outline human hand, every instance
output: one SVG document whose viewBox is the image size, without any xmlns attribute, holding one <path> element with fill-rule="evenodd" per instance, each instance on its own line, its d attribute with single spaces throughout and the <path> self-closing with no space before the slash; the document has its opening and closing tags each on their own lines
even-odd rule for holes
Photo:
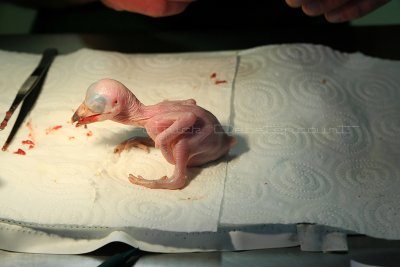
<svg viewBox="0 0 400 267">
<path fill-rule="evenodd" d="M 303 12 L 307 15 L 312 16 L 324 15 L 326 19 L 330 22 L 343 22 L 355 19 L 363 16 L 383 5 L 391 0 L 285 0 L 287 4 L 291 7 L 296 8 L 302 8 Z"/>
<path fill-rule="evenodd" d="M 189 4 L 195 0 L 101 0 L 105 5 L 115 10 L 124 11 L 128 11 L 150 16 L 153 17 L 162 17 L 174 15 L 178 14 L 184 11 Z"/>
</svg>

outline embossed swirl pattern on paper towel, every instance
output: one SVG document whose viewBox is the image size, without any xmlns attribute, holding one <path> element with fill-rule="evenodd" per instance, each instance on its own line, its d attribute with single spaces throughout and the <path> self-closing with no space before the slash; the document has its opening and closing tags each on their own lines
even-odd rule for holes
<svg viewBox="0 0 400 267">
<path fill-rule="evenodd" d="M 239 78 L 244 78 L 248 76 L 255 75 L 259 72 L 262 71 L 266 71 L 265 68 L 267 60 L 264 56 L 256 55 L 249 55 L 249 56 L 240 61 L 240 67 L 237 74 Z"/>
<path fill-rule="evenodd" d="M 266 119 L 271 119 L 277 116 L 284 111 L 287 99 L 284 91 L 279 88 L 276 84 L 267 81 L 259 80 L 252 80 L 245 82 L 239 82 L 236 88 L 236 95 L 241 97 L 235 98 L 235 115 L 236 119 L 242 122 L 256 126 L 263 127 L 259 124 L 266 122 Z"/>
<path fill-rule="evenodd" d="M 57 90 L 52 89 L 55 88 L 61 87 L 66 83 L 68 83 L 68 80 L 71 76 L 70 71 L 71 73 L 71 70 L 65 66 L 61 64 L 57 64 L 56 60 L 49 70 L 48 74 L 46 78 L 46 87 L 49 88 L 48 93 L 58 94 Z"/>
<path fill-rule="evenodd" d="M 305 72 L 300 74 L 293 77 L 290 84 L 289 90 L 295 101 L 299 103 L 301 108 L 305 107 L 314 108 L 323 108 L 327 106 L 339 106 L 343 104 L 346 99 L 346 95 L 342 89 L 342 87 L 340 84 L 332 74 L 325 73 L 309 72 L 311 73 Z"/>
<path fill-rule="evenodd" d="M 256 104 L 260 95 L 254 94 L 254 105 L 249 104 L 240 110 L 237 104 L 247 97 L 239 87 L 235 87 L 235 112 L 245 112 L 245 116 L 235 113 L 234 124 L 237 128 L 253 127 L 260 132 L 245 135 L 249 150 L 238 159 L 243 168 L 235 167 L 235 161 L 230 162 L 227 173 L 235 178 L 229 177 L 226 188 L 238 190 L 242 187 L 253 194 L 257 188 L 264 188 L 263 192 L 259 195 L 264 201 L 256 201 L 251 197 L 242 197 L 241 201 L 232 202 L 236 207 L 222 210 L 221 220 L 225 223 L 233 222 L 237 224 L 253 221 L 263 223 L 272 217 L 259 213 L 262 209 L 267 215 L 276 212 L 265 203 L 283 203 L 280 209 L 285 211 L 284 223 L 305 222 L 324 224 L 379 237 L 400 238 L 400 228 L 397 208 L 391 206 L 397 202 L 387 195 L 398 191 L 400 173 L 395 159 L 399 152 L 400 115 L 398 104 L 400 83 L 398 69 L 393 66 L 394 62 L 371 58 L 360 54 L 344 54 L 321 46 L 284 45 L 266 47 L 245 52 L 241 55 L 241 63 L 258 56 L 267 58 L 267 64 L 259 70 L 255 71 L 244 69 L 246 75 L 237 77 L 237 86 L 261 79 L 277 86 L 280 92 L 284 91 L 284 105 L 277 116 L 272 118 L 259 116 L 253 125 L 245 122 L 246 117 L 253 121 L 252 114 L 257 114 L 260 104 Z M 302 134 L 278 135 L 262 135 L 263 125 L 274 124 L 304 126 L 305 140 Z M 248 171 L 247 180 L 238 182 L 239 178 L 231 172 L 240 172 L 244 170 Z M 266 188 L 261 186 L 260 181 L 265 176 L 267 180 Z M 264 164 L 265 168 L 254 168 L 255 163 Z M 377 199 L 388 199 L 380 202 L 375 203 Z M 239 182 L 240 188 L 233 184 Z M 247 181 L 249 185 L 240 185 Z M 370 205 L 364 204 L 371 201 Z"/>
<path fill-rule="evenodd" d="M 74 202 L 70 201 L 66 206 L 67 208 L 61 210 L 61 209 L 56 208 L 64 204 L 60 203 L 54 202 L 46 204 L 46 208 L 38 211 L 38 216 L 42 219 L 41 224 L 52 225 L 57 224 L 59 221 L 68 222 L 68 224 L 77 226 L 82 225 L 87 225 L 91 220 L 93 215 L 93 206 L 89 205 L 85 205 L 84 203 L 78 201 Z"/>
<path fill-rule="evenodd" d="M 1 71 L 0 77 L 3 76 L 6 80 L 7 89 L 11 88 L 14 95 L 23 82 L 32 72 L 37 65 L 40 59 L 40 55 L 35 55 L 22 53 L 18 53 L 8 54 L 8 52 L 2 51 L 0 52 L 1 62 L 0 72 Z"/>
<path fill-rule="evenodd" d="M 181 66 L 186 64 L 185 60 L 179 57 L 169 54 L 159 54 L 157 55 L 151 55 L 139 57 L 135 62 L 132 62 L 134 68 L 143 73 L 147 75 L 154 76 L 171 76 L 171 70 L 181 70 Z M 177 72 L 180 74 L 185 75 L 184 70 Z"/>
<path fill-rule="evenodd" d="M 390 109 L 384 112 L 380 113 L 374 121 L 373 120 L 372 126 L 377 134 L 378 134 L 382 142 L 387 143 L 391 143 L 399 147 L 400 143 L 400 137 L 399 139 L 400 129 L 400 107 L 395 109 Z"/>
<path fill-rule="evenodd" d="M 258 202 L 263 201 L 263 196 L 264 192 L 259 182 L 257 186 L 252 186 L 246 182 L 246 178 L 250 176 L 250 173 L 242 172 L 236 172 L 229 178 L 232 182 L 228 184 L 232 186 L 227 187 L 225 191 L 225 195 L 224 199 L 225 203 L 230 203 L 227 206 L 231 207 L 232 205 L 239 204 L 239 205 L 243 203 L 243 199 L 251 198 L 253 200 L 251 206 L 258 204 Z M 265 180 L 266 177 L 260 176 L 260 181 Z M 250 164 L 249 168 L 258 167 Z"/>
<path fill-rule="evenodd" d="M 384 236 L 400 236 L 400 208 L 399 204 L 400 200 L 398 194 L 390 196 L 390 195 L 379 198 L 369 199 L 363 210 L 364 219 L 371 232 L 377 232 Z"/>
<path fill-rule="evenodd" d="M 357 80 L 352 81 L 347 84 L 348 90 L 355 100 L 360 104 L 369 108 L 380 109 L 389 107 L 390 106 L 399 106 L 396 102 L 391 100 L 400 96 L 396 83 L 387 77 L 382 77 L 375 75 L 368 76 L 364 76 Z"/>
<path fill-rule="evenodd" d="M 368 149 L 371 145 L 371 136 L 366 126 L 362 124 L 360 120 L 356 119 L 353 115 L 339 112 L 334 113 L 328 113 L 323 115 L 320 119 L 315 121 L 313 127 L 314 130 L 313 135 L 315 141 L 324 147 L 327 147 L 341 153 L 344 155 L 352 155 Z"/>
<path fill-rule="evenodd" d="M 199 94 L 204 93 L 204 78 L 197 75 L 187 75 L 183 76 L 164 77 L 159 79 L 160 83 L 146 91 L 146 97 L 154 104 L 166 100 L 185 100 L 191 98 L 197 98 L 196 96 Z M 177 91 L 172 97 L 170 92 L 171 88 Z"/>
<path fill-rule="evenodd" d="M 290 161 L 284 161 L 276 163 L 272 170 L 270 184 L 280 193 L 294 199 L 317 199 L 326 195 L 332 188 L 332 184 L 331 177 L 326 174 L 323 170 L 304 162 Z"/>
<path fill-rule="evenodd" d="M 195 177 L 201 174 L 201 179 L 194 179 L 190 181 L 190 184 L 197 184 L 208 183 L 210 184 L 217 183 L 218 180 L 224 180 L 227 164 L 227 160 L 221 159 L 214 162 L 210 165 L 204 165 L 208 167 L 201 166 L 191 167 L 187 168 L 187 175 L 190 177 Z M 199 186 L 195 191 L 195 192 L 201 194 L 199 195 L 204 195 L 208 194 L 207 188 Z M 193 192 L 192 190 L 185 190 L 189 193 Z"/>
<path fill-rule="evenodd" d="M 377 193 L 382 193 L 391 188 L 397 181 L 400 177 L 397 177 L 394 167 L 387 163 L 376 160 L 368 160 L 354 159 L 341 162 L 336 168 L 335 172 L 338 181 L 346 188 L 354 192 Z"/>
<path fill-rule="evenodd" d="M 11 190 L 13 190 L 14 186 L 28 186 L 32 192 L 37 193 L 41 195 L 56 196 L 63 199 L 70 198 L 70 194 L 77 198 L 87 198 L 90 193 L 87 181 L 81 179 L 81 172 L 77 169 L 75 164 L 64 162 L 54 162 L 51 160 L 47 160 L 47 162 L 38 160 L 33 161 L 35 165 L 35 169 L 26 169 L 23 163 L 28 164 L 32 162 L 29 158 L 25 158 L 24 161 L 18 162 L 11 165 L 2 166 L 3 174 L 5 174 L 9 177 L 15 177 L 13 182 L 7 187 Z M 66 191 L 65 188 L 71 188 L 71 191 Z M 36 176 L 32 180 L 32 173 Z"/>
<path fill-rule="evenodd" d="M 342 207 L 335 205 L 326 203 L 319 205 L 307 205 L 300 207 L 296 213 L 301 217 L 305 217 L 308 222 L 317 223 L 323 225 L 327 225 L 347 230 L 358 231 L 362 230 L 360 224 L 354 215 L 350 212 Z"/>
<path fill-rule="evenodd" d="M 342 51 L 334 50 L 328 47 L 323 46 L 319 48 L 324 57 L 323 60 L 325 65 L 333 68 L 337 67 L 342 68 L 351 60 L 351 58 L 350 54 L 341 52 Z"/>
<path fill-rule="evenodd" d="M 122 54 L 116 53 L 103 53 L 99 51 L 91 51 L 88 53 L 79 53 L 79 56 L 76 61 L 75 66 L 75 72 L 79 75 L 85 75 L 91 77 L 96 77 L 97 75 L 101 75 L 105 77 L 109 77 L 112 75 L 118 74 L 119 75 L 129 70 L 129 63 L 127 57 Z"/>
<path fill-rule="evenodd" d="M 374 62 L 373 58 L 371 58 L 360 53 L 353 53 L 355 54 L 350 54 L 350 55 L 346 61 L 342 63 L 342 68 L 348 69 L 353 71 L 357 71 L 368 72 L 372 75 L 377 69 L 373 70 L 375 71 L 370 71 L 371 68 L 373 68 Z"/>
<path fill-rule="evenodd" d="M 138 201 L 138 197 L 133 194 L 121 199 L 117 204 L 116 209 L 119 217 L 129 224 L 133 224 L 137 227 L 150 228 L 156 228 L 165 227 L 166 225 L 173 224 L 177 221 L 181 220 L 182 215 L 183 217 L 182 209 L 177 208 L 174 201 L 168 198 L 166 195 L 162 196 L 155 193 L 153 197 L 153 200 L 148 198 L 142 201 Z"/>
<path fill-rule="evenodd" d="M 307 45 L 300 44 L 295 46 L 291 45 L 277 46 L 271 48 L 268 52 L 268 58 L 276 63 L 281 64 L 288 68 L 295 68 L 314 67 L 323 61 L 323 54 L 321 50 L 321 47 L 317 46 L 314 47 Z"/>
<path fill-rule="evenodd" d="M 300 152 L 310 144 L 309 135 L 304 132 L 304 128 L 298 125 L 293 124 L 289 124 L 277 125 L 272 124 L 262 128 L 257 132 L 252 132 L 252 137 L 249 141 L 249 145 L 252 150 L 260 156 L 264 157 L 267 156 L 286 156 L 295 154 Z"/>
</svg>

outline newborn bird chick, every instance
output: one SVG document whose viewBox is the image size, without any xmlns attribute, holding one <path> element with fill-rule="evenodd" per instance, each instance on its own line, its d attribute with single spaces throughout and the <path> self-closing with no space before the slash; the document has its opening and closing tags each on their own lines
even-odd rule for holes
<svg viewBox="0 0 400 267">
<path fill-rule="evenodd" d="M 88 88 L 85 99 L 73 115 L 72 121 L 77 122 L 77 126 L 106 120 L 111 120 L 116 122 L 145 128 L 150 138 L 134 137 L 122 143 L 116 147 L 115 152 L 119 153 L 126 148 L 137 147 L 147 150 L 150 145 L 160 149 L 163 155 L 168 162 L 175 165 L 174 174 L 170 177 L 164 176 L 157 180 L 147 180 L 140 176 L 129 175 L 129 181 L 134 184 L 156 189 L 181 189 L 187 184 L 186 168 L 192 166 L 199 166 L 217 159 L 226 154 L 235 143 L 234 137 L 228 136 L 215 116 L 208 111 L 196 105 L 196 101 L 192 99 L 177 101 L 164 101 L 154 105 L 145 105 L 140 102 L 131 91 L 118 81 L 110 79 L 103 79 L 93 84 Z"/>
</svg>

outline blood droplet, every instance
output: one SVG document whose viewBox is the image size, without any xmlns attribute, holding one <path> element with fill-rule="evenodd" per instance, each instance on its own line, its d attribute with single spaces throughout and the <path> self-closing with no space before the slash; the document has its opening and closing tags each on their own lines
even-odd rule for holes
<svg viewBox="0 0 400 267">
<path fill-rule="evenodd" d="M 216 85 L 226 83 L 228 82 L 225 80 L 215 80 L 215 83 Z"/>
<path fill-rule="evenodd" d="M 33 141 L 29 140 L 24 140 L 20 143 L 24 144 L 29 145 L 35 145 Z"/>
<path fill-rule="evenodd" d="M 28 149 L 30 150 L 34 148 L 35 147 L 35 143 L 31 140 L 23 140 L 21 143 L 24 145 L 29 145 Z"/>
<path fill-rule="evenodd" d="M 88 131 L 86 134 L 86 136 L 90 137 L 91 135 L 92 137 L 93 133 L 92 131 Z"/>
<path fill-rule="evenodd" d="M 18 150 L 13 153 L 15 154 L 22 155 L 26 155 L 26 152 L 23 150 L 19 148 Z"/>
<path fill-rule="evenodd" d="M 217 75 L 215 72 L 210 75 L 210 79 L 214 80 L 214 82 L 216 85 L 226 83 L 228 82 L 225 80 L 219 80 L 217 79 Z"/>
</svg>

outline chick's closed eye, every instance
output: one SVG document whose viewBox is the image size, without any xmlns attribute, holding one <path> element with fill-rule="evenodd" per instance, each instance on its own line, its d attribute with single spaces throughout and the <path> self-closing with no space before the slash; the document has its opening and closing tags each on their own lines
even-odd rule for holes
<svg viewBox="0 0 400 267">
<path fill-rule="evenodd" d="M 86 99 L 85 103 L 89 109 L 91 109 L 93 112 L 100 113 L 104 112 L 106 105 L 106 100 L 103 96 L 95 94 Z"/>
</svg>

